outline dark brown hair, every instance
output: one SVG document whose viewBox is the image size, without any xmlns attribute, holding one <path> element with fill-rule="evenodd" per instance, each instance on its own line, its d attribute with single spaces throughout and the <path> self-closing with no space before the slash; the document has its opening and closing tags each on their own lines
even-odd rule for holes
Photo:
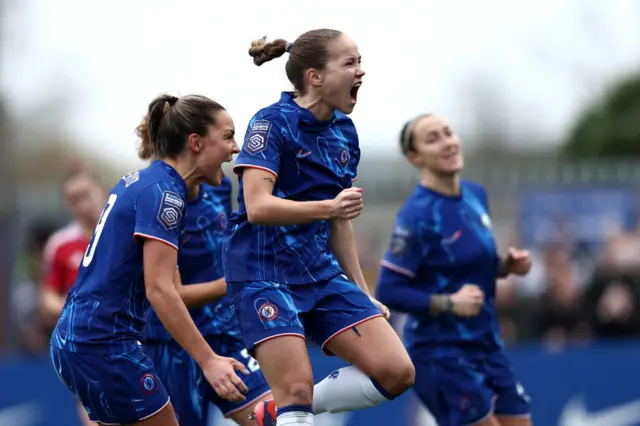
<svg viewBox="0 0 640 426">
<path fill-rule="evenodd" d="M 225 109 L 222 105 L 204 96 L 196 95 L 189 95 L 180 98 L 168 95 L 160 95 L 149 104 L 147 115 L 144 119 L 136 128 L 136 135 L 142 139 L 138 151 L 139 158 L 146 160 L 153 158 L 172 158 L 177 156 L 184 148 L 189 135 L 195 133 L 201 136 L 206 136 L 209 126 L 215 124 L 214 113 Z"/>
<path fill-rule="evenodd" d="M 311 68 L 318 69 L 324 68 L 329 60 L 329 53 L 327 47 L 328 42 L 341 36 L 342 32 L 330 29 L 317 29 L 306 32 L 300 36 L 291 44 L 282 39 L 277 39 L 272 42 L 266 42 L 265 38 L 253 41 L 249 50 L 249 54 L 253 59 L 255 65 L 259 66 L 271 60 L 282 56 L 285 52 L 289 52 L 289 58 L 285 67 L 287 77 L 298 93 L 303 94 L 305 90 L 305 71 Z"/>
<path fill-rule="evenodd" d="M 149 115 L 147 114 L 141 123 L 137 126 L 135 130 L 136 134 L 141 140 L 140 145 L 138 148 L 138 157 L 143 160 L 150 160 L 153 156 L 153 151 L 149 135 Z"/>
</svg>

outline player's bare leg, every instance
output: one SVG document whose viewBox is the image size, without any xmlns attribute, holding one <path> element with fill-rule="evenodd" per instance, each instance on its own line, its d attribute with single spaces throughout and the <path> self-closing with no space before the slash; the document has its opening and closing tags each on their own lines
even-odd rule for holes
<svg viewBox="0 0 640 426">
<path fill-rule="evenodd" d="M 371 407 L 402 393 L 412 385 L 415 377 L 415 369 L 401 341 L 385 319 L 378 317 L 369 320 L 336 336 L 325 345 L 326 349 L 354 366 L 341 369 L 331 374 L 314 387 L 313 407 L 315 415 L 325 412 L 335 413 Z M 255 417 L 258 424 L 273 425 L 273 402 L 269 406 L 260 403 L 255 406 Z M 276 401 L 280 404 L 276 393 Z"/>
<path fill-rule="evenodd" d="M 325 410 L 317 410 L 317 412 L 327 411 L 336 412 L 373 406 L 387 399 L 391 399 L 403 393 L 413 385 L 415 378 L 415 369 L 405 348 L 398 336 L 385 318 L 376 317 L 347 330 L 329 340 L 325 345 L 325 349 L 358 368 L 348 367 L 337 372 L 338 376 L 334 378 L 330 376 L 317 385 L 316 390 L 318 398 L 324 383 L 327 387 L 327 398 L 331 399 L 331 394 L 338 391 L 338 387 L 353 386 L 352 395 L 353 401 L 346 401 L 350 398 L 347 393 L 338 395 L 341 400 L 327 401 Z M 339 383 L 339 376 L 343 370 L 349 376 L 350 384 L 346 381 Z M 325 405 L 319 401 L 314 400 L 314 404 Z M 358 400 L 357 392 L 363 394 Z M 341 404 L 345 405 L 342 409 L 337 406 Z M 360 388 L 356 382 L 360 381 Z M 328 407 L 333 405 L 337 407 Z"/>
<path fill-rule="evenodd" d="M 533 424 L 530 416 L 512 416 L 514 417 L 496 415 L 497 423 L 498 426 L 532 426 Z"/>
<path fill-rule="evenodd" d="M 492 414 L 480 420 L 469 425 L 470 426 L 501 426 L 497 419 Z"/>
<path fill-rule="evenodd" d="M 78 408 L 79 419 L 82 426 L 95 426 L 95 423 L 90 420 L 86 411 L 82 405 L 82 404 L 78 403 L 77 409 Z"/>
<path fill-rule="evenodd" d="M 305 340 L 296 336 L 279 336 L 261 343 L 254 350 L 255 356 L 272 391 L 273 396 L 281 412 L 289 407 L 296 410 L 285 414 L 298 417 L 298 420 L 291 419 L 277 418 L 278 424 L 313 425 L 313 415 L 311 411 L 313 400 L 313 374 L 308 354 Z M 304 407 L 308 411 L 301 411 Z"/>
</svg>

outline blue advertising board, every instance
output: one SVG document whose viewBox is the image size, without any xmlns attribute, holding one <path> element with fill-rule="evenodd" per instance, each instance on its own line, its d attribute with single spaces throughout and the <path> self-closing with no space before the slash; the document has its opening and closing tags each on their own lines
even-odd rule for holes
<svg viewBox="0 0 640 426">
<path fill-rule="evenodd" d="M 509 354 L 517 374 L 532 400 L 535 425 L 550 426 L 640 426 L 640 341 L 623 343 L 602 343 L 568 349 L 562 352 L 552 353 L 539 346 L 526 347 L 510 350 Z M 0 426 L 78 426 L 75 403 L 69 391 L 61 384 L 47 359 L 37 358 L 22 360 L 6 359 L 0 362 Z M 363 426 L 392 424 L 400 426 L 436 426 L 420 406 L 411 391 L 397 400 L 371 409 L 335 415 L 325 414 L 316 417 L 316 426 Z M 312 354 L 312 363 L 318 380 L 344 363 L 334 358 L 325 357 L 314 350 Z M 214 413 L 210 422 L 211 426 L 225 426 L 234 424 L 220 419 L 219 414 Z"/>
<path fill-rule="evenodd" d="M 524 246 L 531 247 L 570 240 L 593 247 L 602 243 L 608 232 L 613 229 L 631 230 L 635 228 L 638 222 L 638 207 L 636 191 L 630 187 L 619 185 L 596 186 L 590 185 L 554 185 L 552 186 L 534 186 L 522 188 L 519 193 L 518 202 L 518 220 L 519 232 Z"/>
</svg>

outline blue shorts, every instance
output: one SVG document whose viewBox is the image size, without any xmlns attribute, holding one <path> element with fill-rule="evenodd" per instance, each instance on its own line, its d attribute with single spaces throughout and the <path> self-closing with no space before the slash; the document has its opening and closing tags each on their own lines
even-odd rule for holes
<svg viewBox="0 0 640 426">
<path fill-rule="evenodd" d="M 414 388 L 417 394 L 436 420 L 439 426 L 455 426 L 472 425 L 492 414 L 517 417 L 527 417 L 530 413 L 530 399 L 514 375 L 509 362 L 502 349 L 481 359 L 472 360 L 464 357 L 426 360 L 425 361 L 414 359 L 416 374 Z"/>
<path fill-rule="evenodd" d="M 202 371 L 194 360 L 175 341 L 159 342 L 145 342 L 144 350 L 155 363 L 158 376 L 164 384 L 169 394 L 180 425 L 191 426 L 203 426 L 207 424 L 209 402 L 215 404 L 222 412 L 225 417 L 229 417 L 270 393 L 270 389 L 264 377 L 256 360 L 250 356 L 240 340 L 230 336 L 223 335 L 206 338 L 208 342 L 214 351 L 221 356 L 232 357 L 243 363 L 251 373 L 246 376 L 239 372 L 240 377 L 249 389 L 244 402 L 236 403 L 223 399 L 217 395 L 203 376 Z"/>
<path fill-rule="evenodd" d="M 157 413 L 169 403 L 169 396 L 154 370 L 154 364 L 143 352 L 141 346 L 137 345 L 132 349 L 123 353 L 111 354 L 81 353 L 67 351 L 50 346 L 50 355 L 55 369 L 60 379 L 78 398 L 84 407 L 91 421 L 111 425 L 134 423 L 152 416 Z"/>
<path fill-rule="evenodd" d="M 323 348 L 335 336 L 372 318 L 383 316 L 367 295 L 344 275 L 340 274 L 330 279 L 311 284 L 299 285 L 289 285 L 263 281 L 231 283 L 228 288 L 239 319 L 245 346 L 251 350 L 258 344 L 275 337 L 287 335 L 308 336 L 324 350 L 327 355 L 332 355 Z"/>
</svg>

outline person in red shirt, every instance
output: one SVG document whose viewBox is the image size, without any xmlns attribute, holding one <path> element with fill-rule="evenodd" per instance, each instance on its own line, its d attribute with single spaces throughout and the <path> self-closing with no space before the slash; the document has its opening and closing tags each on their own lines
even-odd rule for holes
<svg viewBox="0 0 640 426">
<path fill-rule="evenodd" d="M 67 176 L 63 183 L 63 194 L 67 208 L 74 217 L 73 221 L 53 234 L 47 242 L 44 251 L 44 281 L 42 286 L 41 307 L 44 315 L 54 326 L 60 314 L 67 295 L 77 276 L 79 266 L 105 203 L 107 194 L 100 182 L 86 170 L 76 169 Z"/>
<path fill-rule="evenodd" d="M 73 221 L 50 236 L 44 248 L 44 280 L 42 284 L 41 299 L 41 311 L 52 331 L 62 310 L 68 292 L 75 282 L 80 264 L 107 199 L 107 192 L 97 178 L 85 170 L 78 168 L 69 173 L 63 183 L 63 194 L 66 206 L 74 218 Z M 78 404 L 78 410 L 81 424 L 85 426 L 93 425 L 82 406 Z"/>
</svg>

